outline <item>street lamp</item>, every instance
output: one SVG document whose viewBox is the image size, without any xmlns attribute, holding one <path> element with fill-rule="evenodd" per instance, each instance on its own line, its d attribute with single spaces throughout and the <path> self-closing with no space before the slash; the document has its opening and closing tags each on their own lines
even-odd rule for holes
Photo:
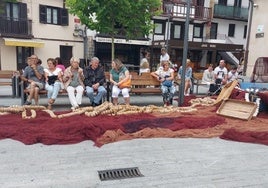
<svg viewBox="0 0 268 188">
<path fill-rule="evenodd" d="M 246 74 L 248 63 L 249 46 L 251 31 L 252 21 L 253 7 L 256 7 L 256 5 L 255 5 L 253 0 L 251 0 L 249 1 L 250 5 L 249 15 L 248 22 L 247 33 L 246 44 L 245 51 L 244 62 L 243 73 L 242 71 L 243 76 L 246 76 Z"/>
<path fill-rule="evenodd" d="M 188 45 L 188 36 L 190 13 L 190 6 L 191 0 L 186 0 L 187 2 L 186 17 L 185 26 L 184 39 L 183 52 L 182 69 L 181 82 L 179 90 L 179 100 L 178 105 L 181 106 L 184 102 L 184 93 L 185 81 L 186 63 L 187 59 Z"/>
<path fill-rule="evenodd" d="M 165 44 L 167 52 L 168 52 L 168 46 L 169 38 L 170 26 L 170 22 L 171 12 L 173 8 L 173 3 L 168 2 L 168 3 L 165 4 L 165 7 L 168 14 L 168 18 L 167 33 L 166 44 Z"/>
</svg>

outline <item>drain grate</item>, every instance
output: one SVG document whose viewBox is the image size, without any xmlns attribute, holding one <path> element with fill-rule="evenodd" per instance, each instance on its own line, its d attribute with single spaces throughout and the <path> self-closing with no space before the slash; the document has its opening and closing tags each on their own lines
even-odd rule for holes
<svg viewBox="0 0 268 188">
<path fill-rule="evenodd" d="M 121 179 L 132 178 L 139 177 L 143 177 L 143 176 L 140 172 L 137 166 L 132 168 L 128 168 L 114 169 L 108 170 L 98 171 L 99 177 L 101 181 L 112 180 Z"/>
</svg>

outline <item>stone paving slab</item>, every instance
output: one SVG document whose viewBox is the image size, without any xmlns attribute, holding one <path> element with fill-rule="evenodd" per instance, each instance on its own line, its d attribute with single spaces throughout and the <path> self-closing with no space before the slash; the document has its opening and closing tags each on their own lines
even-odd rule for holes
<svg viewBox="0 0 268 188">
<path fill-rule="evenodd" d="M 118 188 L 147 187 L 167 188 L 186 187 L 252 187 L 261 188 L 267 187 L 268 183 L 268 158 L 267 160 L 268 151 L 267 146 L 226 141 L 217 138 L 205 139 L 183 138 L 158 138 L 156 139 L 138 139 L 118 142 L 105 145 L 100 148 L 94 146 L 92 141 L 85 141 L 78 144 L 66 145 L 58 145 L 46 146 L 41 144 L 29 145 L 25 145 L 19 142 L 7 139 L 0 141 L 0 187 L 43 188 L 49 187 L 54 188 L 71 188 L 75 187 L 84 188 L 93 188 L 97 187 Z M 98 170 L 138 167 L 140 171 L 144 176 L 142 177 L 117 180 L 101 181 L 98 176 Z"/>
</svg>

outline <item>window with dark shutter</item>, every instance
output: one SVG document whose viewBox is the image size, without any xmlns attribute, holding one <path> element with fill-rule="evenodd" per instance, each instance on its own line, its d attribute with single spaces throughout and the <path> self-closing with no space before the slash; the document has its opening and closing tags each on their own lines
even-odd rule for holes
<svg viewBox="0 0 268 188">
<path fill-rule="evenodd" d="M 230 37 L 234 37 L 235 33 L 235 24 L 229 24 L 228 35 Z"/>
<path fill-rule="evenodd" d="M 66 26 L 70 25 L 69 24 L 68 11 L 67 9 L 66 9 L 61 9 L 61 25 Z"/>
<path fill-rule="evenodd" d="M 39 9 L 40 13 L 39 12 L 40 18 L 39 16 L 40 23 L 49 24 L 59 25 L 68 26 L 69 24 L 69 17 L 68 10 L 66 9 L 55 7 L 43 5 L 39 5 Z"/>
<path fill-rule="evenodd" d="M 39 8 L 39 13 L 40 11 L 39 17 L 40 23 L 46 23 L 46 6 L 42 5 L 40 5 Z"/>
<path fill-rule="evenodd" d="M 19 9 L 20 11 L 19 12 L 20 18 L 24 21 L 28 20 L 27 19 L 27 4 L 25 3 L 19 3 Z"/>
</svg>

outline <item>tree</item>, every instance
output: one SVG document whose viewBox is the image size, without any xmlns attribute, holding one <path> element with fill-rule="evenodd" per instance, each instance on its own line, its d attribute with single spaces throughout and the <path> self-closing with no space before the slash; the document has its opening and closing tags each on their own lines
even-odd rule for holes
<svg viewBox="0 0 268 188">
<path fill-rule="evenodd" d="M 82 24 L 86 25 L 89 29 L 94 30 L 98 32 L 103 34 L 107 34 L 111 37 L 112 41 L 112 50 L 111 54 L 112 60 L 114 57 L 114 38 L 119 35 L 124 35 L 128 41 L 128 39 L 134 39 L 142 37 L 147 37 L 152 31 L 154 25 L 151 20 L 153 16 L 157 15 L 160 13 L 158 10 L 161 4 L 161 0 L 66 0 L 66 3 L 69 8 L 70 12 L 80 18 Z"/>
<path fill-rule="evenodd" d="M 17 2 L 17 0 L 0 0 L 0 14 L 4 13 L 5 11 L 5 3 L 8 2 Z"/>
</svg>

